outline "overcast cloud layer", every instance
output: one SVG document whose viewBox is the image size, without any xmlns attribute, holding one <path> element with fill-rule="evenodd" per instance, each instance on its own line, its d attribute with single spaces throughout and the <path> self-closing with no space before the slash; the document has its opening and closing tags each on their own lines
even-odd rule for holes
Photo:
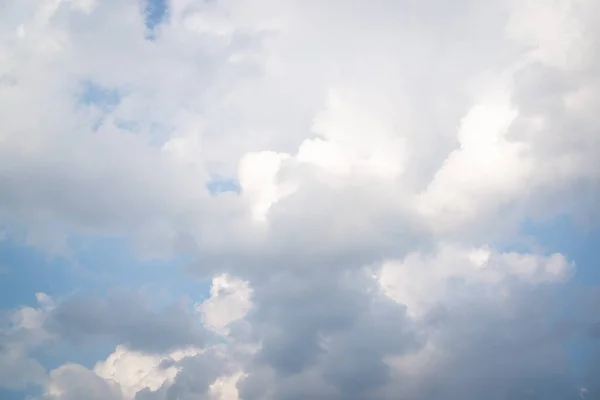
<svg viewBox="0 0 600 400">
<path fill-rule="evenodd" d="M 59 297 L 37 292 L 36 303 L 0 312 L 0 386 L 36 400 L 336 400 L 593 399 L 600 397 L 600 285 L 574 283 L 578 274 L 598 268 L 597 259 L 581 266 L 561 250 L 542 245 L 525 227 L 566 218 L 586 235 L 598 228 L 600 213 L 600 2 L 593 0 L 423 0 L 178 0 L 146 2 L 114 0 L 0 0 L 0 237 L 64 260 L 76 259 L 73 238 L 115 238 L 129 244 L 140 259 L 185 259 L 186 279 L 211 280 L 210 293 L 198 302 L 181 297 L 158 301 L 144 287 L 95 293 L 75 289 Z M 66 355 L 59 365 L 49 365 L 39 354 L 65 346 L 76 349 L 108 343 L 115 351 L 85 367 Z M 158 285 L 175 278 L 176 270 L 166 270 Z M 573 343 L 584 348 L 585 358 L 572 354 Z"/>
</svg>

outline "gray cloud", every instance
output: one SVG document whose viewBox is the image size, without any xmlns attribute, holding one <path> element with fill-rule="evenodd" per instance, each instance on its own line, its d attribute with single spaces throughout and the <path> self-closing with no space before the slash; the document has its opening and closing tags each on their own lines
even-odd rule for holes
<svg viewBox="0 0 600 400">
<path fill-rule="evenodd" d="M 64 339 L 78 344 L 98 337 L 125 345 L 133 350 L 161 353 L 188 346 L 201 346 L 206 338 L 206 333 L 197 317 L 182 303 L 174 303 L 157 311 L 148 300 L 136 293 L 124 292 L 113 292 L 105 298 L 91 295 L 76 295 L 58 303 L 47 315 L 45 323 L 46 329 Z"/>
<path fill-rule="evenodd" d="M 350 290 L 330 285 L 318 285 L 319 279 L 310 279 L 312 291 L 295 293 L 302 301 L 294 302 L 291 288 L 300 285 L 301 278 L 286 285 L 279 281 L 268 300 L 251 319 L 253 327 L 259 331 L 263 325 L 266 333 L 257 333 L 264 346 L 248 370 L 250 375 L 239 385 L 242 399 L 299 399 L 303 397 L 336 399 L 388 399 L 403 398 L 424 400 L 473 398 L 526 399 L 536 398 L 559 399 L 578 398 L 579 391 L 571 377 L 570 362 L 563 347 L 564 337 L 551 322 L 558 300 L 552 290 L 513 287 L 510 301 L 506 303 L 491 299 L 472 298 L 459 304 L 450 304 L 434 310 L 420 322 L 407 318 L 403 306 L 369 293 L 367 280 L 359 281 L 366 286 L 361 289 Z M 392 356 L 409 356 L 427 350 L 429 342 L 440 352 L 422 367 L 415 357 L 399 371 L 383 360 Z"/>
</svg>

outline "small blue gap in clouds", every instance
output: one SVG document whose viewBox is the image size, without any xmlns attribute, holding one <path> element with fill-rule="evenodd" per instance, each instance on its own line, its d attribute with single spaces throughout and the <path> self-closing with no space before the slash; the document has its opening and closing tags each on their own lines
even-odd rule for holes
<svg viewBox="0 0 600 400">
<path fill-rule="evenodd" d="M 96 105 L 103 109 L 110 109 L 115 107 L 119 103 L 122 96 L 118 90 L 104 87 L 96 83 L 89 81 L 85 81 L 81 92 L 80 95 L 80 103 L 87 105 Z"/>
<path fill-rule="evenodd" d="M 120 119 L 116 119 L 118 120 L 115 120 L 115 126 L 119 129 L 127 131 L 134 132 L 139 129 L 139 124 L 134 121 L 129 121 Z"/>
<path fill-rule="evenodd" d="M 146 37 L 149 40 L 155 40 L 155 35 L 156 29 L 160 24 L 164 22 L 167 16 L 168 10 L 168 0 L 146 0 L 144 10 L 145 25 L 149 32 Z"/>
<path fill-rule="evenodd" d="M 105 114 L 110 112 L 116 108 L 122 98 L 122 94 L 118 90 L 104 87 L 96 83 L 89 81 L 84 81 L 79 95 L 79 103 L 88 106 L 94 106 L 100 109 L 102 113 L 93 124 L 93 130 L 96 131 L 101 125 Z"/>
<path fill-rule="evenodd" d="M 238 194 L 241 192 L 241 187 L 238 181 L 234 179 L 223 178 L 217 177 L 213 177 L 206 185 L 207 189 L 211 195 L 215 196 L 221 193 L 232 192 Z"/>
</svg>

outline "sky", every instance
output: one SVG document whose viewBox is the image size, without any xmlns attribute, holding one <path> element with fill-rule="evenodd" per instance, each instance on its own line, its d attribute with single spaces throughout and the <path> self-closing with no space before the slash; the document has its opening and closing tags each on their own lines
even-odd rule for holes
<svg viewBox="0 0 600 400">
<path fill-rule="evenodd" d="M 599 399 L 600 393 L 600 173 L 596 161 L 600 146 L 600 4 L 594 0 L 456 0 L 326 0 L 0 0 L 0 398 L 10 400 L 535 400 Z"/>
</svg>

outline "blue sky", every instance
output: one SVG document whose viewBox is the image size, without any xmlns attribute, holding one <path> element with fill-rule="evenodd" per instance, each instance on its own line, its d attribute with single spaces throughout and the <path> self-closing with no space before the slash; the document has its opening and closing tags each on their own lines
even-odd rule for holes
<svg viewBox="0 0 600 400">
<path fill-rule="evenodd" d="M 149 31 L 148 37 L 152 39 L 155 35 L 157 30 L 161 23 L 165 22 L 168 16 L 168 0 L 145 0 L 145 20 L 146 26 Z"/>
<path fill-rule="evenodd" d="M 206 284 L 183 275 L 181 268 L 185 262 L 178 260 L 156 261 L 140 260 L 131 249 L 127 242 L 119 239 L 93 239 L 72 240 L 73 255 L 67 259 L 56 256 L 49 256 L 41 251 L 9 240 L 0 242 L 0 260 L 5 269 L 1 283 L 0 300 L 3 308 L 14 308 L 22 304 L 35 305 L 35 293 L 43 292 L 53 297 L 61 297 L 79 291 L 88 292 L 92 291 L 103 292 L 115 286 L 127 289 L 137 289 L 145 287 L 156 295 L 157 305 L 178 297 L 188 297 L 194 301 L 202 300 L 206 295 Z M 158 283 L 161 290 L 156 291 Z"/>
</svg>

